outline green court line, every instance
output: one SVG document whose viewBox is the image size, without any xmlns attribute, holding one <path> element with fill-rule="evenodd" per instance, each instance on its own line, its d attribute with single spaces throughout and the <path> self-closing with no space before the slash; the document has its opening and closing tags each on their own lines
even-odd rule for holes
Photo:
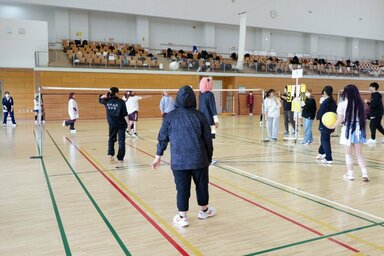
<svg viewBox="0 0 384 256">
<path fill-rule="evenodd" d="M 355 214 L 338 208 L 333 206 L 316 200 L 288 190 L 268 183 L 246 175 L 237 172 L 228 168 L 221 166 L 220 167 L 220 163 L 218 163 L 214 166 L 219 168 L 235 174 L 258 182 L 263 184 L 277 189 L 286 192 L 297 196 L 308 200 L 327 207 L 336 210 L 347 214 L 363 220 L 372 223 L 376 224 L 378 223 L 376 222 L 371 220 Z M 379 224 L 377 225 L 379 225 L 384 227 L 383 223 Z"/>
<path fill-rule="evenodd" d="M 381 225 L 384 225 L 384 222 L 380 222 L 382 223 L 379 223 L 363 226 L 356 228 L 351 229 L 330 234 L 314 238 L 301 241 L 276 247 L 255 252 L 244 255 L 244 256 L 248 256 L 257 255 L 270 252 L 287 248 L 312 242 L 337 236 L 365 229 Z"/>
<path fill-rule="evenodd" d="M 131 256 L 131 254 L 117 233 L 100 208 L 84 184 L 81 180 L 78 175 L 61 150 L 47 129 L 46 131 L 49 136 L 66 163 L 73 173 L 79 183 L 97 211 L 105 223 L 116 240 L 125 254 Z"/>
<path fill-rule="evenodd" d="M 66 255 L 68 256 L 72 255 L 68 241 L 66 235 L 62 221 L 58 207 L 56 201 L 50 181 L 45 164 L 44 159 L 40 157 L 40 160 L 43 170 L 48 189 L 53 207 L 56 219 L 59 229 L 62 240 L 62 241 Z M 41 149 L 38 143 L 36 135 L 34 130 L 34 137 L 35 137 L 38 150 L 39 153 Z"/>
</svg>

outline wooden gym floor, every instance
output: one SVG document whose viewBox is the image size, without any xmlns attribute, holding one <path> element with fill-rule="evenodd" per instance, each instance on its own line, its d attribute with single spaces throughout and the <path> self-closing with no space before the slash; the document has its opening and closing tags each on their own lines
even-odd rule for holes
<svg viewBox="0 0 384 256">
<path fill-rule="evenodd" d="M 20 122 L 16 128 L 8 127 L 1 130 L 0 137 L 1 148 L 0 195 L 0 255 L 207 255 L 384 255 L 384 169 L 383 162 L 384 144 L 363 147 L 371 180 L 368 184 L 361 181 L 359 169 L 355 168 L 356 181 L 345 181 L 341 178 L 345 171 L 344 154 L 337 137 L 332 138 L 334 165 L 326 166 L 316 162 L 319 135 L 317 130 L 318 122 L 314 123 L 315 144 L 309 145 L 299 145 L 290 140 L 283 142 L 281 133 L 278 143 L 262 143 L 258 117 L 222 117 L 217 137 L 214 143 L 214 158 L 219 162 L 210 168 L 210 204 L 218 209 L 217 216 L 204 220 L 197 219 L 198 208 L 193 192 L 190 201 L 190 227 L 180 228 L 172 225 L 172 218 L 177 213 L 175 201 L 175 187 L 169 165 L 169 151 L 163 156 L 164 164 L 155 172 L 149 167 L 156 151 L 156 141 L 161 119 L 140 119 L 139 124 L 139 138 L 126 138 L 127 149 L 125 162 L 122 166 L 106 160 L 107 140 L 107 124 L 105 120 L 91 121 L 78 120 L 76 134 L 70 134 L 66 128 L 61 127 L 61 122 L 48 122 L 42 131 L 30 122 Z M 38 149 L 42 149 L 42 158 L 29 158 L 39 156 Z"/>
</svg>

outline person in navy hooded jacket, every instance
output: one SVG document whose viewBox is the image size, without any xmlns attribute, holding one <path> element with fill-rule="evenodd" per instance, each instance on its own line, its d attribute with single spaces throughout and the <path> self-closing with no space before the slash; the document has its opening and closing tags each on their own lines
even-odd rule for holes
<svg viewBox="0 0 384 256">
<path fill-rule="evenodd" d="M 334 129 L 330 129 L 325 126 L 322 122 L 322 116 L 328 112 L 332 112 L 336 113 L 337 105 L 332 95 L 333 93 L 333 88 L 329 85 L 324 87 L 322 91 L 322 102 L 316 116 L 317 120 L 319 120 L 320 142 L 320 146 L 318 151 L 319 155 L 315 158 L 321 160 L 322 163 L 327 164 L 332 164 L 333 162 L 331 146 L 331 135 L 334 131 Z"/>
<path fill-rule="evenodd" d="M 175 108 L 172 112 L 168 113 L 163 120 L 161 128 L 158 135 L 158 140 L 156 157 L 152 164 L 152 168 L 155 169 L 159 167 L 163 153 L 166 149 L 169 141 L 171 145 L 171 168 L 173 172 L 177 193 L 177 206 L 179 213 L 173 218 L 173 222 L 178 225 L 184 227 L 189 225 L 189 221 L 187 215 L 189 208 L 189 202 L 191 186 L 191 179 L 195 182 L 197 202 L 200 207 L 198 214 L 198 219 L 204 219 L 216 215 L 216 209 L 208 206 L 209 197 L 208 188 L 209 179 L 208 174 L 208 169 L 212 159 L 213 149 L 211 130 L 210 126 L 205 115 L 196 109 L 196 98 L 192 88 L 188 85 L 181 87 L 177 95 Z"/>
</svg>

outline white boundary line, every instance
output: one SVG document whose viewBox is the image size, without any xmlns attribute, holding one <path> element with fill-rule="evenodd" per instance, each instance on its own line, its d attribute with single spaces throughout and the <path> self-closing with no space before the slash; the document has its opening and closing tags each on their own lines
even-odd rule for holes
<svg viewBox="0 0 384 256">
<path fill-rule="evenodd" d="M 384 218 L 379 217 L 362 211 L 356 209 L 336 202 L 314 195 L 298 189 L 279 183 L 266 178 L 261 177 L 242 170 L 234 167 L 229 166 L 225 164 L 220 164 L 222 163 L 218 162 L 219 166 L 221 165 L 222 166 L 236 171 L 239 173 L 241 173 L 253 178 L 259 179 L 279 186 L 311 197 L 314 198 L 327 202 L 331 204 L 336 205 L 341 207 L 364 215 L 381 221 L 382 223 L 384 220 Z"/>
</svg>

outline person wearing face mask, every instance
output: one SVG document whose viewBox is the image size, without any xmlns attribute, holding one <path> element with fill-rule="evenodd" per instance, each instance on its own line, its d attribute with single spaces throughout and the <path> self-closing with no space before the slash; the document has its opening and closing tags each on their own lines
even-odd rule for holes
<svg viewBox="0 0 384 256">
<path fill-rule="evenodd" d="M 16 124 L 14 116 L 14 103 L 13 99 L 8 91 L 6 91 L 2 100 L 3 110 L 3 116 L 4 114 L 3 123 L 3 127 L 6 127 L 7 120 L 8 114 L 10 115 L 13 125 L 13 127 L 16 127 Z"/>
<path fill-rule="evenodd" d="M 284 127 L 285 129 L 284 136 L 288 136 L 289 134 L 289 123 L 291 124 L 294 132 L 292 133 L 295 134 L 295 126 L 294 113 L 291 109 L 292 104 L 290 99 L 291 95 L 289 95 L 287 86 L 285 86 L 284 89 L 284 94 L 280 95 L 280 99 L 283 100 L 284 120 Z"/>
<path fill-rule="evenodd" d="M 334 129 L 330 129 L 325 126 L 322 122 L 322 116 L 328 112 L 332 112 L 336 113 L 337 105 L 332 95 L 333 93 L 333 87 L 328 85 L 323 88 L 322 94 L 324 98 L 323 102 L 320 105 L 320 107 L 316 115 L 317 120 L 319 120 L 320 142 L 320 146 L 318 152 L 319 154 L 315 157 L 320 161 L 325 164 L 333 164 L 330 135 L 334 132 Z"/>
<path fill-rule="evenodd" d="M 316 107 L 316 102 L 311 95 L 312 91 L 311 89 L 308 89 L 305 94 L 306 98 L 305 103 L 302 109 L 302 115 L 304 122 L 304 137 L 303 141 L 300 142 L 300 144 L 310 144 L 313 142 L 313 138 L 312 129 L 314 119 L 316 115 L 317 105 Z"/>
</svg>

